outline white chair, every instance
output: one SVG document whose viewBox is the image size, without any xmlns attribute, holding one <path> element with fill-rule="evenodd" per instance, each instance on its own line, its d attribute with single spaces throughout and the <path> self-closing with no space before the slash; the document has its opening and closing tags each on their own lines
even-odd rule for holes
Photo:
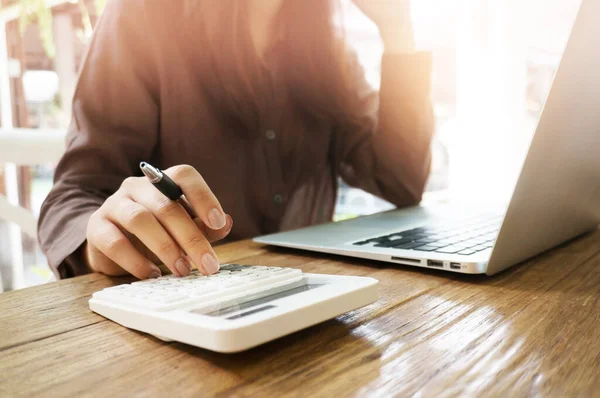
<svg viewBox="0 0 600 398">
<path fill-rule="evenodd" d="M 0 195 L 0 219 L 7 220 L 10 224 L 9 237 L 13 282 L 13 289 L 23 287 L 24 270 L 22 254 L 21 231 L 32 238 L 37 240 L 37 221 L 35 215 L 18 204 L 16 170 L 16 166 L 29 166 L 57 162 L 65 151 L 65 131 L 61 130 L 31 129 L 0 129 L 0 164 L 5 165 L 5 176 L 7 192 L 7 196 Z M 0 293 L 2 290 L 2 280 L 0 276 Z"/>
</svg>

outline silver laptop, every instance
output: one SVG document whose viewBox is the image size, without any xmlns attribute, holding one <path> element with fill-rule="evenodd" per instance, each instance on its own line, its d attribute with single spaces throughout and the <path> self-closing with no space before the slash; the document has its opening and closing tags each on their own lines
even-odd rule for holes
<svg viewBox="0 0 600 398">
<path fill-rule="evenodd" d="M 596 23 L 600 11 L 600 0 L 583 0 L 566 49 L 547 100 L 509 205 L 500 211 L 478 212 L 450 206 L 408 208 L 336 223 L 325 224 L 256 238 L 256 242 L 280 246 L 342 255 L 471 274 L 494 274 L 597 227 L 600 220 L 600 24 Z"/>
</svg>

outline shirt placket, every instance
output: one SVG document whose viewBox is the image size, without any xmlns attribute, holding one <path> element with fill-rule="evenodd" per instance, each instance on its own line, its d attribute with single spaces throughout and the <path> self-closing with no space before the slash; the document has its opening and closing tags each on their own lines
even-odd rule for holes
<svg viewBox="0 0 600 398">
<path fill-rule="evenodd" d="M 276 83 L 276 78 L 273 73 L 269 73 L 268 78 L 269 85 L 266 104 L 266 108 L 261 116 L 261 139 L 264 150 L 266 166 L 269 174 L 266 213 L 267 218 L 265 227 L 269 231 L 274 231 L 278 230 L 279 224 L 285 212 L 285 206 L 287 201 L 286 192 L 283 176 L 281 156 L 281 141 L 282 137 L 281 109 L 278 102 L 279 94 L 277 93 L 278 87 Z"/>
</svg>

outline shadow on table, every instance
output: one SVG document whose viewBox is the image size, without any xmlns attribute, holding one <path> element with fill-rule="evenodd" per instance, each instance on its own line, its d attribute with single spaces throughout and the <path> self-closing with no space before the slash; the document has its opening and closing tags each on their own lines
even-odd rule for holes
<svg viewBox="0 0 600 398">
<path fill-rule="evenodd" d="M 260 379 L 278 379 L 293 372 L 304 372 L 311 373 L 331 366 L 338 370 L 350 365 L 358 360 L 363 364 L 371 361 L 378 361 L 381 355 L 380 349 L 367 340 L 352 334 L 353 327 L 337 319 L 332 319 L 246 351 L 233 354 L 222 354 L 179 343 L 173 343 L 173 347 L 202 359 L 206 360 L 223 369 L 238 375 L 246 377 L 260 369 Z M 338 352 L 344 352 L 344 356 L 347 363 L 336 361 L 330 361 Z M 349 352 L 354 353 L 354 358 L 347 357 Z M 330 368 L 327 373 L 332 373 Z"/>
</svg>

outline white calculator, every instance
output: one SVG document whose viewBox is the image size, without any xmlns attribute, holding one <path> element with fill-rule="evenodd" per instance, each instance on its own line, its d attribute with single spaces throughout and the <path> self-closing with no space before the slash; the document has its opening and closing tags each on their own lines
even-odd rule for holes
<svg viewBox="0 0 600 398">
<path fill-rule="evenodd" d="M 207 277 L 196 271 L 185 277 L 168 276 L 111 287 L 95 293 L 88 303 L 91 310 L 126 327 L 151 334 L 165 341 L 176 341 L 219 352 L 228 353 L 243 351 L 377 301 L 377 279 L 366 277 L 308 274 L 298 269 L 274 267 L 224 264 L 218 273 Z"/>
</svg>

